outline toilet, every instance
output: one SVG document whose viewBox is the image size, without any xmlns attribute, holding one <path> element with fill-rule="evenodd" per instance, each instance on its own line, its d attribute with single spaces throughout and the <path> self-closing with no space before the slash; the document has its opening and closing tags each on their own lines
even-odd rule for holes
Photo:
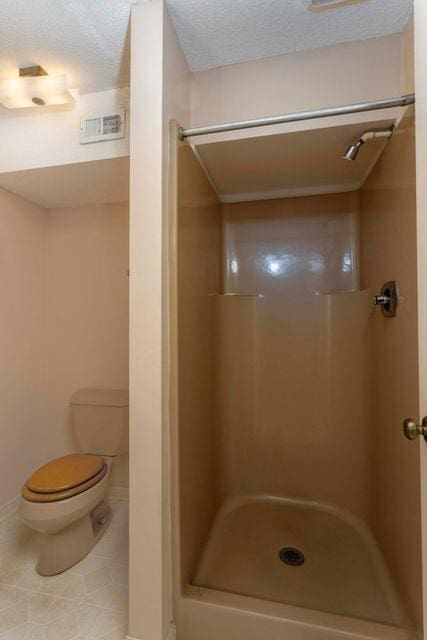
<svg viewBox="0 0 427 640">
<path fill-rule="evenodd" d="M 82 388 L 72 394 L 70 404 L 73 426 L 81 452 L 60 457 L 49 462 L 38 469 L 29 477 L 22 488 L 19 509 L 20 516 L 28 526 L 44 534 L 36 569 L 39 574 L 46 576 L 59 574 L 80 561 L 94 546 L 102 536 L 110 523 L 112 515 L 107 496 L 107 489 L 115 457 L 128 451 L 129 400 L 127 391 L 110 389 Z"/>
</svg>

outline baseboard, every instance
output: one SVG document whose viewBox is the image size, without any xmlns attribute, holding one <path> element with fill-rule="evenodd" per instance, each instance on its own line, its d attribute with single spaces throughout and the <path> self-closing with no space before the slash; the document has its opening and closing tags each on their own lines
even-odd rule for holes
<svg viewBox="0 0 427 640">
<path fill-rule="evenodd" d="M 172 624 L 169 630 L 169 631 L 165 637 L 164 640 L 175 640 L 176 638 L 176 628 L 174 624 Z M 126 640 L 141 640 L 129 635 L 128 635 Z"/>
<path fill-rule="evenodd" d="M 0 507 L 0 523 L 4 521 L 10 517 L 12 515 L 17 512 L 19 503 L 19 497 L 16 497 L 8 502 L 4 505 Z"/>
<path fill-rule="evenodd" d="M 128 501 L 129 499 L 129 489 L 126 487 L 114 486 L 110 486 L 108 490 L 108 496 L 111 498 Z"/>
</svg>

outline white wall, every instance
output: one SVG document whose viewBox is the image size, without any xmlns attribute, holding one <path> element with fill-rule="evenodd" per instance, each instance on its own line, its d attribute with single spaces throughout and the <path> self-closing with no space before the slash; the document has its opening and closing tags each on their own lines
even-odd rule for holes
<svg viewBox="0 0 427 640">
<path fill-rule="evenodd" d="M 172 620 L 169 475 L 168 376 L 169 343 L 168 326 L 168 176 L 169 154 L 168 126 L 170 118 L 176 118 L 185 125 L 189 125 L 190 99 L 190 73 L 165 8 L 164 0 L 149 0 L 132 8 L 131 59 L 131 116 L 130 239 L 130 499 L 130 609 L 129 626 L 130 636 L 147 640 L 162 640 L 169 632 Z"/>
<path fill-rule="evenodd" d="M 111 112 L 129 103 L 129 88 L 123 88 L 84 95 L 80 96 L 76 105 L 66 106 L 53 109 L 49 108 L 14 110 L 2 110 L 0 118 L 0 135 L 2 150 L 0 157 L 0 173 L 67 164 L 125 156 L 129 155 L 129 118 L 126 124 L 126 137 L 121 140 L 105 141 L 95 144 L 80 145 L 79 138 L 80 117 L 84 114 L 102 112 Z"/>
<path fill-rule="evenodd" d="M 1 356 L 0 379 L 0 455 L 1 480 L 0 485 L 0 508 L 17 496 L 22 483 L 31 472 L 44 461 L 46 453 L 45 428 L 45 399 L 46 383 L 44 366 L 45 350 L 44 316 L 45 306 L 45 294 L 44 277 L 47 211 L 0 189 L 0 350 Z"/>
</svg>

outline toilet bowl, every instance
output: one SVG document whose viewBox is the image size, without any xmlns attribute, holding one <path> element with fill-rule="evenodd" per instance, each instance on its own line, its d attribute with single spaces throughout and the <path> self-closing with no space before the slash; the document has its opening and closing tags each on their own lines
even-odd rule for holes
<svg viewBox="0 0 427 640">
<path fill-rule="evenodd" d="M 66 455 L 51 461 L 36 470 L 28 479 L 22 487 L 19 511 L 21 517 L 28 526 L 44 534 L 36 571 L 42 575 L 57 575 L 78 562 L 94 547 L 109 525 L 112 515 L 107 496 L 108 485 L 115 456 L 127 451 L 128 415 L 128 397 L 127 392 L 113 390 L 81 389 L 72 396 L 70 403 L 74 426 L 79 443 L 84 446 L 84 453 Z"/>
</svg>

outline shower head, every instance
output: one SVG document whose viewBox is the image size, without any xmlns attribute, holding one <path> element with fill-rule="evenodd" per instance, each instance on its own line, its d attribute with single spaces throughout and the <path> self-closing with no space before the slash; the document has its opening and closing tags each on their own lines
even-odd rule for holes
<svg viewBox="0 0 427 640">
<path fill-rule="evenodd" d="M 343 154 L 343 159 L 347 160 L 348 161 L 354 162 L 356 159 L 360 149 L 363 145 L 366 142 L 360 138 L 357 142 L 349 146 L 344 155 Z"/>
<path fill-rule="evenodd" d="M 343 159 L 351 162 L 355 161 L 362 146 L 368 141 L 378 138 L 382 138 L 389 139 L 393 134 L 395 130 L 395 126 L 393 124 L 389 129 L 383 130 L 369 131 L 364 133 L 356 142 L 349 146 L 343 156 Z"/>
</svg>

